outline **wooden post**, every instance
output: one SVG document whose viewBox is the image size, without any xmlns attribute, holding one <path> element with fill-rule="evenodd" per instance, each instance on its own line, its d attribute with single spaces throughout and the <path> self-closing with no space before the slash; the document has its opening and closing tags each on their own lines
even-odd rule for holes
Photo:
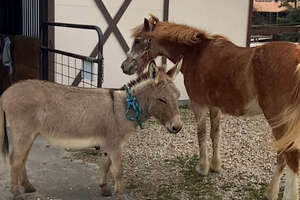
<svg viewBox="0 0 300 200">
<path fill-rule="evenodd" d="M 252 28 L 252 20 L 253 4 L 253 0 L 249 0 L 249 4 L 248 19 L 247 37 L 246 46 L 249 47 L 250 47 L 251 40 Z"/>
<path fill-rule="evenodd" d="M 163 7 L 164 5 L 163 12 L 163 21 L 168 21 L 169 17 L 169 0 L 164 0 L 164 4 Z M 167 61 L 166 57 L 162 57 L 162 61 L 161 59 L 162 65 L 164 65 L 168 62 Z"/>
</svg>

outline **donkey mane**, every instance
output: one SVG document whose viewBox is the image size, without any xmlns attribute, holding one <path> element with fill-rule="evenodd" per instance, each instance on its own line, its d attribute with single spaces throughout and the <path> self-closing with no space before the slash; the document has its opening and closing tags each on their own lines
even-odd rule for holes
<svg viewBox="0 0 300 200">
<path fill-rule="evenodd" d="M 128 87 L 131 88 L 137 85 L 142 82 L 150 79 L 149 72 L 146 72 L 144 73 L 136 78 L 137 79 L 132 80 L 128 83 L 127 84 Z M 164 66 L 159 66 L 158 69 L 159 71 L 166 72 L 166 67 Z M 122 87 L 122 90 L 124 90 L 124 87 Z"/>
<path fill-rule="evenodd" d="M 148 73 L 143 73 L 142 75 L 133 80 L 132 80 L 128 83 L 127 84 L 128 87 L 131 88 L 140 83 L 149 79 L 149 73 L 147 72 Z M 124 89 L 124 87 L 121 88 Z"/>
<path fill-rule="evenodd" d="M 146 36 L 157 39 L 158 40 L 162 40 L 179 43 L 184 44 L 190 46 L 196 46 L 202 42 L 204 40 L 210 40 L 222 38 L 223 39 L 227 39 L 223 36 L 219 35 L 214 35 L 210 34 L 203 30 L 197 29 L 197 28 L 182 24 L 178 24 L 170 22 L 167 22 L 157 21 L 154 26 L 154 30 L 146 33 Z M 132 34 L 131 36 L 135 38 L 136 37 L 140 35 L 143 31 L 144 25 L 140 25 L 132 29 Z M 151 16 L 150 22 L 153 21 L 153 16 Z"/>
</svg>

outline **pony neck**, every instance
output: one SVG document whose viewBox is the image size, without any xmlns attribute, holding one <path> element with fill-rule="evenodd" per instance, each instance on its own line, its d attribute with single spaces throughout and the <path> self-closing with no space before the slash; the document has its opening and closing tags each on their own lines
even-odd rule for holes
<svg viewBox="0 0 300 200">
<path fill-rule="evenodd" d="M 184 45 L 169 41 L 163 41 L 159 42 L 161 46 L 160 55 L 166 57 L 174 63 L 177 63 L 185 53 L 186 51 L 187 53 L 188 48 L 184 46 Z"/>
</svg>

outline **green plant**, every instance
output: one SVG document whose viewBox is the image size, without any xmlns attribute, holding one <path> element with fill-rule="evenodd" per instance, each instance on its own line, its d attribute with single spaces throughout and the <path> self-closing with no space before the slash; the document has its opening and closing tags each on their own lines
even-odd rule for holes
<svg viewBox="0 0 300 200">
<path fill-rule="evenodd" d="M 171 182 L 165 185 L 161 185 L 157 194 L 157 200 L 179 200 L 184 195 L 187 199 L 194 200 L 218 200 L 222 198 L 216 193 L 210 177 L 208 176 L 201 176 L 194 170 L 199 160 L 198 156 L 195 155 L 191 157 L 185 156 L 179 156 L 175 159 L 166 161 L 171 165 L 180 167 L 180 171 L 184 178 L 178 181 L 179 182 L 175 182 L 169 181 Z"/>
</svg>

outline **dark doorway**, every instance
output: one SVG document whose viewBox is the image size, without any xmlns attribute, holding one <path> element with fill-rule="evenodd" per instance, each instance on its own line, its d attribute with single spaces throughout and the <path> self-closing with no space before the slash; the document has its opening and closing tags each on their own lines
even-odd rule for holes
<svg viewBox="0 0 300 200">
<path fill-rule="evenodd" d="M 22 0 L 1 0 L 0 7 L 0 34 L 17 35 L 22 34 Z"/>
</svg>

